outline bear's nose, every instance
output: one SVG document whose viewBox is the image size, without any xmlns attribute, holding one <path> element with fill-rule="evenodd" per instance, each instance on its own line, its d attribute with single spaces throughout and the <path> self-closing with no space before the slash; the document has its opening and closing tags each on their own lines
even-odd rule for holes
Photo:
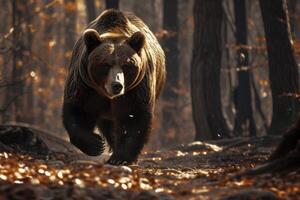
<svg viewBox="0 0 300 200">
<path fill-rule="evenodd" d="M 114 94 L 118 94 L 122 91 L 123 87 L 123 85 L 119 82 L 113 82 L 112 85 L 112 91 Z"/>
</svg>

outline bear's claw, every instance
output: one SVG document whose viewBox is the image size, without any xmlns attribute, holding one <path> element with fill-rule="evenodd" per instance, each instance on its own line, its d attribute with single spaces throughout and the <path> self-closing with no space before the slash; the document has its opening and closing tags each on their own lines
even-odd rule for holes
<svg viewBox="0 0 300 200">
<path fill-rule="evenodd" d="M 121 158 L 120 156 L 117 156 L 113 154 L 107 162 L 108 164 L 113 165 L 128 165 L 132 163 L 133 162 L 128 161 L 128 159 Z"/>
<path fill-rule="evenodd" d="M 106 162 L 111 165 L 128 165 L 129 163 L 127 161 L 119 160 L 110 159 Z"/>
<path fill-rule="evenodd" d="M 104 150 L 104 142 L 100 135 L 94 134 L 87 134 L 82 136 L 85 136 L 83 137 L 72 137 L 71 139 L 71 143 L 81 150 L 84 153 L 90 156 L 97 156 L 102 154 Z"/>
</svg>

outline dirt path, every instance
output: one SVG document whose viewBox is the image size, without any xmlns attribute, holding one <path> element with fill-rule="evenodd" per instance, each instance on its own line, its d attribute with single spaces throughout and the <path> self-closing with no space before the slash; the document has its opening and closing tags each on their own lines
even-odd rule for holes
<svg viewBox="0 0 300 200">
<path fill-rule="evenodd" d="M 268 158 L 279 138 L 273 138 L 269 137 L 261 138 L 222 140 L 209 143 L 195 142 L 163 151 L 145 153 L 141 156 L 137 165 L 115 167 L 102 164 L 104 160 L 87 157 L 79 153 L 69 144 L 51 136 L 45 137 L 45 133 L 41 133 L 35 130 L 21 129 L 17 131 L 13 128 L 7 132 L 7 128 L 0 127 L 0 151 L 0 199 L 121 199 L 143 200 L 150 199 L 273 199 L 300 199 L 300 170 L 282 174 L 267 174 L 251 177 L 233 178 L 238 173 L 264 163 Z M 23 140 L 31 134 L 27 148 L 18 144 L 7 143 L 7 134 L 11 134 L 13 131 L 17 136 L 22 132 Z M 38 153 L 28 152 L 34 147 L 43 149 Z M 54 149 L 47 146 L 53 146 L 50 141 L 57 144 Z M 4 134 L 6 139 L 3 144 Z"/>
</svg>

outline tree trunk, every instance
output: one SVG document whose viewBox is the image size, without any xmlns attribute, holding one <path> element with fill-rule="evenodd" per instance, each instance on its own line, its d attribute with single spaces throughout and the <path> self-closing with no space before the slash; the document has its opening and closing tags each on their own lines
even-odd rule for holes
<svg viewBox="0 0 300 200">
<path fill-rule="evenodd" d="M 255 122 L 253 116 L 251 100 L 251 96 L 250 77 L 248 53 L 246 46 L 247 44 L 247 23 L 246 4 L 246 0 L 234 0 L 235 23 L 236 27 L 236 45 L 238 46 L 237 55 L 237 70 L 236 68 L 238 79 L 238 84 L 234 91 L 234 100 L 236 111 L 235 124 L 234 131 L 236 135 L 242 135 L 243 132 L 248 131 L 250 136 L 256 136 L 256 131 Z"/>
<path fill-rule="evenodd" d="M 53 21 L 54 19 L 51 36 L 53 39 L 53 45 L 51 48 L 51 57 L 47 58 L 50 75 L 49 80 L 49 84 L 45 92 L 47 91 L 49 100 L 47 106 L 47 110 L 45 114 L 46 118 L 45 122 L 45 126 L 49 131 L 53 131 L 58 137 L 62 138 L 66 138 L 65 130 L 61 124 L 61 119 L 62 111 L 60 102 L 61 96 L 63 92 L 63 83 L 53 80 L 64 80 L 66 75 L 67 65 L 69 62 L 72 51 L 72 45 L 66 50 L 65 40 L 66 36 L 65 34 L 66 30 L 66 19 L 65 15 L 66 13 L 64 4 L 61 6 L 57 6 L 53 5 Z M 74 27 L 70 33 L 71 34 L 76 34 L 74 24 Z M 74 9 L 74 4 L 71 4 L 71 10 Z M 51 21 L 48 23 L 52 23 Z M 75 44 L 75 40 L 73 44 Z"/>
<path fill-rule="evenodd" d="M 163 45 L 166 56 L 167 80 L 164 90 L 163 94 L 164 104 L 162 113 L 163 117 L 163 129 L 167 134 L 165 144 L 170 144 L 170 141 L 176 141 L 176 133 L 178 125 L 178 101 L 178 93 L 175 91 L 179 89 L 178 81 L 179 77 L 178 54 L 179 54 L 178 47 L 178 20 L 177 16 L 178 8 L 178 4 L 177 0 L 164 0 L 163 19 L 163 29 L 168 32 L 167 36 L 163 39 Z"/>
<path fill-rule="evenodd" d="M 87 23 L 89 23 L 95 19 L 96 17 L 96 12 L 95 1 L 93 0 L 85 0 L 86 9 L 87 19 Z"/>
<path fill-rule="evenodd" d="M 14 121 L 32 123 L 34 118 L 33 109 L 33 81 L 29 74 L 34 75 L 34 74 L 30 72 L 32 69 L 31 56 L 31 45 L 32 41 L 31 24 L 31 13 L 33 4 L 28 1 L 21 1 L 13 0 L 12 3 L 13 17 L 12 21 L 13 33 L 13 47 L 12 70 L 12 76 L 11 81 L 13 85 L 9 90 L 7 95 L 6 104 L 11 106 L 9 112 L 14 114 L 10 120 Z"/>
<path fill-rule="evenodd" d="M 293 96 L 299 92 L 298 79 L 298 71 L 292 48 L 289 25 L 289 21 L 287 13 L 287 5 L 285 0 L 260 0 L 260 5 L 264 24 L 265 34 L 267 46 L 269 66 L 269 73 L 270 85 L 272 93 L 273 108 L 273 112 L 271 125 L 268 130 L 269 134 L 280 134 L 294 122 L 297 116 L 299 109 L 299 101 Z"/>
<path fill-rule="evenodd" d="M 76 39 L 76 28 L 77 8 L 77 4 L 76 0 L 64 0 L 65 8 L 65 28 L 64 32 L 65 36 L 65 43 L 64 41 L 65 49 L 65 65 L 68 65 L 70 60 L 73 47 L 75 45 Z"/>
<path fill-rule="evenodd" d="M 229 137 L 229 132 L 226 121 L 222 113 L 221 94 L 220 89 L 221 49 L 221 28 L 223 19 L 222 0 L 198 0 L 194 2 L 194 24 L 195 22 L 193 55 L 191 70 L 191 92 L 193 112 L 193 116 L 196 129 L 196 140 L 221 139 L 219 138 Z"/>
<path fill-rule="evenodd" d="M 115 9 L 119 9 L 119 0 L 108 0 L 104 1 L 106 2 L 106 9 L 111 9 L 111 8 Z"/>
<path fill-rule="evenodd" d="M 11 51 L 12 45 L 10 41 L 8 39 L 2 38 L 4 35 L 8 33 L 12 23 L 11 21 L 11 17 L 6 17 L 8 16 L 12 16 L 11 11 L 12 11 L 11 7 L 11 3 L 8 1 L 1 1 L 0 4 L 2 10 L 0 14 L 0 18 L 3 19 L 7 18 L 5 19 L 7 20 L 1 20 L 0 24 L 0 34 L 2 39 L 0 39 L 0 59 L 1 71 L 2 75 L 0 80 L 2 84 L 0 86 L 3 91 L 3 94 L 0 99 L 1 103 L 1 123 L 4 123 L 8 121 L 11 114 L 11 113 L 7 112 L 8 107 L 6 104 L 6 94 L 10 91 L 8 87 L 3 88 L 3 85 L 5 85 L 9 80 L 9 76 L 11 73 L 11 64 L 10 66 L 11 58 Z"/>
<path fill-rule="evenodd" d="M 51 79 L 51 67 L 53 63 L 53 58 L 52 54 L 54 53 L 53 49 L 54 45 L 51 44 L 55 41 L 54 40 L 56 30 L 54 30 L 56 21 L 54 14 L 54 9 L 52 5 L 45 10 L 45 16 L 47 17 L 47 21 L 44 24 L 43 31 L 41 36 L 42 40 L 41 44 L 43 48 L 43 51 L 40 56 L 44 63 L 40 68 L 40 74 L 42 77 L 39 82 L 39 97 L 37 101 L 38 105 L 36 109 L 38 114 L 36 121 L 41 127 L 45 127 L 50 128 L 48 122 L 49 120 L 47 116 L 48 110 L 53 108 L 49 108 L 49 103 L 51 100 L 50 96 L 51 90 L 50 77 Z M 43 6 L 45 6 L 52 2 L 52 0 L 43 0 Z"/>
<path fill-rule="evenodd" d="M 288 9 L 290 20 L 291 33 L 294 39 L 296 35 L 296 27 L 297 25 L 296 26 L 297 19 L 296 21 L 297 17 L 296 13 L 297 11 L 297 4 L 298 0 L 289 0 L 288 2 L 287 0 Z"/>
<path fill-rule="evenodd" d="M 178 79 L 179 87 L 179 93 L 180 97 L 178 99 L 178 112 L 180 115 L 177 114 L 179 123 L 177 138 L 180 143 L 184 143 L 189 142 L 194 139 L 194 135 L 195 131 L 194 125 L 191 113 L 192 109 L 191 107 L 190 84 L 190 72 L 193 42 L 193 30 L 192 32 L 194 26 L 192 18 L 193 4 L 194 0 L 185 0 L 183 1 L 178 1 L 178 44 L 179 50 L 178 57 L 179 75 Z"/>
<path fill-rule="evenodd" d="M 152 0 L 150 1 L 133 1 L 133 10 L 135 14 L 139 17 L 145 22 L 152 32 L 156 32 L 161 28 L 162 16 L 162 8 L 161 10 L 163 0 Z M 127 1 L 126 1 L 127 3 L 129 2 Z"/>
</svg>

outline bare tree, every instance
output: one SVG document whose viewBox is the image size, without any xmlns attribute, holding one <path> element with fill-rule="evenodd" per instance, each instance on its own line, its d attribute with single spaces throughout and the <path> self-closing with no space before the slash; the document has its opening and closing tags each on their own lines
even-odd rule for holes
<svg viewBox="0 0 300 200">
<path fill-rule="evenodd" d="M 119 0 L 108 0 L 104 1 L 106 2 L 106 9 L 110 9 L 111 8 L 115 9 L 119 9 Z"/>
<path fill-rule="evenodd" d="M 289 21 L 287 13 L 287 5 L 285 0 L 260 0 L 260 5 L 264 24 L 265 34 L 267 46 L 269 66 L 269 73 L 270 85 L 272 93 L 273 108 L 273 112 L 271 125 L 268 130 L 269 134 L 280 134 L 292 124 L 295 120 L 299 111 L 299 101 L 293 96 L 299 92 L 299 85 L 297 64 L 295 60 L 291 43 L 291 38 L 289 25 Z"/>
<path fill-rule="evenodd" d="M 238 84 L 234 91 L 234 100 L 236 111 L 235 123 L 234 132 L 238 135 L 242 134 L 242 132 L 247 131 L 244 129 L 248 129 L 250 135 L 252 136 L 256 135 L 256 131 L 255 122 L 253 116 L 252 106 L 251 99 L 250 74 L 249 68 L 248 51 L 246 46 L 247 44 L 247 25 L 246 0 L 234 0 L 235 23 L 236 27 L 236 35 L 235 33 L 236 40 L 236 44 L 238 48 L 237 53 L 237 70 Z"/>
<path fill-rule="evenodd" d="M 296 21 L 297 14 L 296 16 L 297 12 L 297 6 L 298 0 L 291 0 L 287 1 L 289 15 L 290 17 L 290 21 L 291 33 L 294 38 L 296 34 L 297 19 Z"/>
<path fill-rule="evenodd" d="M 87 19 L 88 23 L 92 21 L 96 18 L 96 12 L 95 1 L 93 0 L 85 0 L 86 11 L 87 15 Z"/>
<path fill-rule="evenodd" d="M 3 19 L 7 19 L 5 20 L 1 20 L 0 23 L 0 64 L 2 75 L 0 78 L 0 86 L 2 90 L 3 93 L 6 94 L 8 77 L 7 77 L 11 72 L 11 68 L 10 64 L 11 60 L 11 55 L 12 43 L 10 39 L 8 39 L 7 33 L 8 33 L 12 23 L 11 22 L 11 17 L 6 17 L 8 16 L 12 16 L 11 13 L 11 3 L 8 1 L 1 1 L 0 4 L 2 10 L 0 14 L 0 18 Z M 5 95 L 1 95 L 0 99 L 1 105 L 1 122 L 5 122 L 8 120 L 9 116 L 10 113 L 6 112 L 7 108 Z"/>
<path fill-rule="evenodd" d="M 40 74 L 42 77 L 40 80 L 39 84 L 40 90 L 40 97 L 38 98 L 37 105 L 37 115 L 36 120 L 37 124 L 39 124 L 45 127 L 47 127 L 46 121 L 47 122 L 48 121 L 46 115 L 50 100 L 48 94 L 49 94 L 50 86 L 50 82 L 51 70 L 50 66 L 53 62 L 52 61 L 52 52 L 53 54 L 51 42 L 52 43 L 53 43 L 54 37 L 56 30 L 54 30 L 55 28 L 55 23 L 56 21 L 54 15 L 54 10 L 53 6 L 51 6 L 44 10 L 46 17 L 47 15 L 47 20 L 44 24 L 42 35 L 41 44 L 43 47 L 43 52 L 39 55 L 43 63 L 40 68 Z M 43 6 L 47 6 L 53 0 L 44 0 L 43 2 Z"/>
<path fill-rule="evenodd" d="M 65 24 L 64 29 L 65 41 L 64 40 L 65 47 L 65 51 L 67 52 L 65 61 L 65 65 L 67 65 L 68 64 L 71 53 L 70 53 L 72 50 L 76 40 L 76 29 L 77 9 L 77 4 L 76 0 L 64 0 L 65 14 Z"/>
<path fill-rule="evenodd" d="M 178 79 L 179 81 L 179 76 L 178 53 L 179 55 L 178 46 L 178 20 L 177 16 L 178 8 L 178 4 L 177 0 L 164 0 L 163 19 L 163 29 L 167 31 L 168 33 L 163 41 L 163 46 L 166 56 L 166 67 L 168 72 L 167 75 L 167 81 L 164 89 L 163 96 L 165 103 L 162 114 L 163 114 L 163 127 L 164 131 L 168 132 L 168 137 L 172 136 L 176 136 L 176 132 L 178 124 L 178 118 L 177 114 L 179 113 L 177 108 L 178 104 L 178 94 L 175 90 L 179 88 Z M 164 138 L 168 140 L 164 142 L 165 144 L 170 143 L 170 139 L 176 139 L 174 138 Z"/>
<path fill-rule="evenodd" d="M 229 137 L 229 132 L 226 121 L 223 116 L 222 111 L 220 88 L 221 53 L 221 29 L 223 18 L 222 0 L 198 0 L 194 2 L 194 24 L 195 22 L 193 55 L 191 70 L 191 95 L 192 99 L 193 115 L 196 131 L 196 140 L 202 140 L 217 139 L 227 137 Z"/>
<path fill-rule="evenodd" d="M 133 6 L 133 10 L 135 14 L 143 20 L 151 30 L 151 31 L 156 32 L 161 28 L 162 14 L 162 8 L 163 0 L 153 0 L 149 1 L 134 1 L 132 2 Z M 127 3 L 129 2 L 127 1 L 126 1 Z"/>
<path fill-rule="evenodd" d="M 8 88 L 6 98 L 6 105 L 11 105 L 7 112 L 13 113 L 10 118 L 10 120 L 14 121 L 32 123 L 34 119 L 33 108 L 33 84 L 32 79 L 29 78 L 30 71 L 33 70 L 31 61 L 30 57 L 31 53 L 32 35 L 31 27 L 32 19 L 33 2 L 26 1 L 22 1 L 12 0 L 12 18 L 13 36 L 12 34 L 13 47 L 11 82 L 11 86 Z"/>
</svg>

